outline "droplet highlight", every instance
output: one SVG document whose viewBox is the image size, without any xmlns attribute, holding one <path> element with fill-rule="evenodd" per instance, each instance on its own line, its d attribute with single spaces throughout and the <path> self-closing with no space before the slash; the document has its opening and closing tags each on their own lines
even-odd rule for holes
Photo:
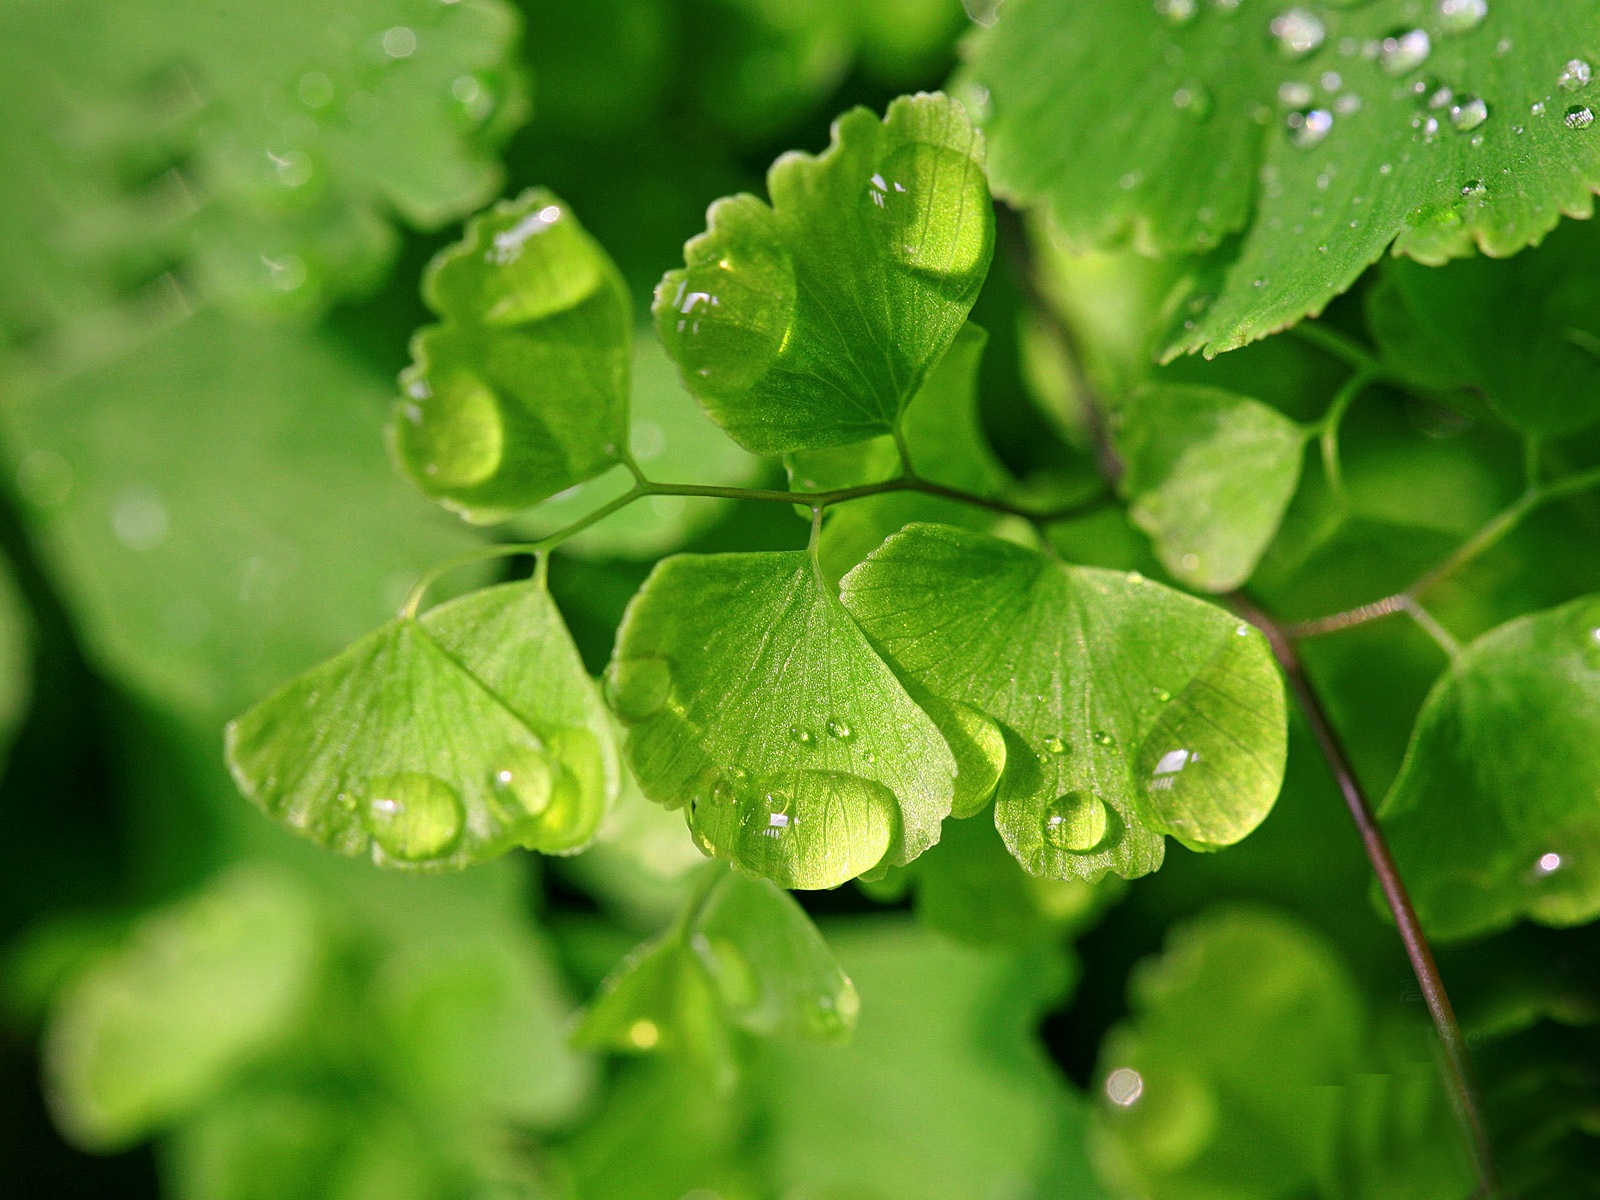
<svg viewBox="0 0 1600 1200">
<path fill-rule="evenodd" d="M 1064 794 L 1051 804 L 1043 819 L 1043 837 L 1046 844 L 1055 849 L 1075 854 L 1085 854 L 1094 851 L 1105 841 L 1111 826 L 1109 811 L 1103 801 L 1089 792 L 1074 791 Z"/>
<path fill-rule="evenodd" d="M 605 695 L 611 707 L 625 723 L 638 724 L 649 720 L 664 708 L 671 694 L 672 678 L 670 666 L 665 659 L 653 656 L 640 656 L 613 660 L 608 666 L 604 681 Z"/>
<path fill-rule="evenodd" d="M 428 774 L 408 772 L 373 779 L 367 784 L 366 823 L 379 856 L 406 863 L 419 863 L 443 857 L 456 845 L 464 829 L 464 810 L 458 794 L 442 780 Z"/>
</svg>

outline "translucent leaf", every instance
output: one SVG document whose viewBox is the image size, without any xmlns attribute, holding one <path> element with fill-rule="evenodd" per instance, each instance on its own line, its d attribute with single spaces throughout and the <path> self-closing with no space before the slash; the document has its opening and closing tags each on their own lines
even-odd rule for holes
<svg viewBox="0 0 1600 1200">
<path fill-rule="evenodd" d="M 1307 432 L 1300 425 L 1259 401 L 1216 388 L 1160 384 L 1135 395 L 1117 415 L 1116 442 L 1127 469 L 1120 487 L 1131 501 L 1130 516 L 1151 537 L 1163 566 L 1179 581 L 1214 593 L 1231 591 L 1248 579 L 1276 531 L 1297 485 Z"/>
<path fill-rule="evenodd" d="M 708 231 L 685 246 L 685 268 L 667 273 L 657 290 L 654 311 L 662 340 L 683 370 L 685 381 L 716 421 L 747 449 L 771 453 L 846 444 L 893 431 L 903 410 L 958 333 L 985 277 L 993 246 L 992 214 L 982 166 L 982 143 L 960 106 L 939 94 L 896 99 L 882 123 L 864 109 L 853 110 L 835 122 L 831 147 L 817 158 L 796 153 L 778 159 L 767 178 L 772 207 L 747 194 L 726 198 L 711 206 Z"/>
<path fill-rule="evenodd" d="M 607 255 L 579 225 L 568 207 L 547 191 L 536 188 L 469 221 L 463 240 L 436 257 L 424 280 L 425 298 L 444 323 L 420 330 L 412 342 L 413 365 L 401 376 L 405 396 L 397 406 L 391 433 L 401 465 L 423 491 L 476 521 L 494 521 L 600 474 L 619 460 L 627 435 L 631 322 L 626 287 Z"/>
<path fill-rule="evenodd" d="M 325 847 L 395 867 L 460 867 L 519 845 L 549 853 L 573 853 L 591 840 L 619 786 L 619 767 L 608 717 L 542 581 L 538 579 L 479 591 L 431 610 L 420 619 L 399 618 L 288 684 L 228 726 L 228 760 L 241 789 L 269 814 Z"/>
<path fill-rule="evenodd" d="M 145 917 L 126 942 L 89 967 L 60 996 L 50 1021 L 45 1050 L 49 1096 L 58 1125 L 80 1146 L 103 1151 L 124 1147 L 183 1115 L 290 1029 L 307 1000 L 320 949 L 313 908 L 291 878 L 264 868 L 236 868 L 199 894 Z"/>
<path fill-rule="evenodd" d="M 1600 294 L 1591 283 L 1600 272 L 1600 235 L 1591 222 L 1567 222 L 1557 228 L 1541 247 L 1505 261 L 1474 257 L 1437 271 L 1400 260 L 1386 265 L 1382 285 L 1368 296 L 1369 324 L 1389 363 L 1425 388 L 1470 387 L 1481 391 L 1498 415 L 1521 432 L 1544 437 L 1563 436 L 1600 420 Z"/>
<path fill-rule="evenodd" d="M 951 808 L 954 763 L 940 733 L 877 656 L 804 552 L 673 557 L 658 565 L 628 609 L 606 679 L 612 706 L 631 726 L 626 749 L 645 795 L 672 808 L 684 807 L 701 849 L 787 887 L 826 889 L 875 868 L 909 861 L 938 839 L 939 823 Z"/>
<path fill-rule="evenodd" d="M 390 615 L 423 568 L 474 543 L 395 478 L 382 450 L 380 412 L 392 385 L 330 336 L 245 325 L 204 312 L 142 341 L 128 352 L 38 386 L 10 386 L 0 419 L 26 522 L 97 668 L 146 697 L 215 725 Z"/>
<path fill-rule="evenodd" d="M 987 442 L 979 420 L 977 381 L 987 333 L 968 323 L 904 411 L 901 434 L 920 478 L 980 495 L 1000 496 L 1013 482 Z M 934 521 L 983 530 L 994 529 L 996 514 L 970 505 L 913 491 L 862 498 L 832 508 L 826 514 L 818 553 L 826 575 L 839 578 L 891 534 L 912 521 Z M 866 443 L 788 455 L 791 486 L 808 491 L 846 487 L 893 478 L 903 466 L 892 436 L 885 435 Z"/>
<path fill-rule="evenodd" d="M 1237 1200 L 1295 1195 L 1309 1188 L 1333 1150 L 1342 1083 L 1355 1071 L 1362 1032 L 1363 1013 L 1349 972 L 1321 939 L 1307 929 L 1268 910 L 1217 910 L 1171 934 L 1164 954 L 1139 965 L 1129 984 L 1131 1017 L 1106 1035 L 1096 1075 L 1100 1094 L 1094 1110 L 1090 1144 L 1101 1175 L 1117 1192 L 1160 1200 Z"/>
<path fill-rule="evenodd" d="M 1347 5 L 1060 4 L 1045 0 L 1013 0 L 971 47 L 972 72 L 989 89 L 994 178 L 1002 192 L 1026 202 L 1045 201 L 1062 229 L 1080 245 L 1104 244 L 1129 236 L 1150 252 L 1215 251 L 1205 262 L 1167 351 L 1217 353 L 1263 336 L 1319 310 L 1389 247 L 1429 264 L 1481 250 L 1506 256 L 1544 237 L 1562 214 L 1588 215 L 1600 176 L 1600 140 L 1592 121 L 1600 96 L 1588 64 L 1600 57 L 1586 0 L 1540 5 L 1493 3 L 1475 24 L 1406 0 Z"/>
<path fill-rule="evenodd" d="M 490 200 L 502 182 L 496 148 L 527 113 L 515 54 L 520 32 L 516 10 L 498 0 L 357 0 L 334 6 L 297 2 L 264 5 L 228 0 L 178 0 L 154 10 L 148 3 L 74 1 L 4 18 L 0 48 L 23 143 L 45 170 L 17 177 L 31 194 L 18 204 L 28 217 L 0 247 L 0 263 L 47 268 L 38 274 L 85 275 L 99 284 L 89 304 L 176 267 L 208 297 L 240 310 L 312 313 L 340 296 L 371 290 L 398 248 L 395 220 L 435 227 Z M 65 292 L 60 284 L 29 281 L 23 294 Z"/>
<path fill-rule="evenodd" d="M 1600 916 L 1600 815 L 1594 802 L 1600 782 L 1600 597 L 1589 597 L 1499 626 L 1465 649 L 1430 694 L 1419 717 L 1403 768 L 1381 808 L 1383 825 L 1424 924 L 1437 938 L 1465 937 L 1508 926 L 1523 916 L 1550 925 L 1576 925 Z"/>
<path fill-rule="evenodd" d="M 1083 1200 L 1100 1197 L 1083 1149 L 1084 1106 L 1042 1054 L 1035 1033 L 1042 1011 L 1064 992 L 1068 976 L 1058 950 L 1003 955 L 958 946 L 908 922 L 893 919 L 831 924 L 827 937 L 862 993 L 862 1015 L 854 1038 L 845 1046 L 776 1048 L 768 1097 L 768 1134 L 760 1149 L 775 1178 L 775 1195 L 872 1197 L 876 1200 L 969 1200 L 973 1197 L 1011 1195 Z"/>
<path fill-rule="evenodd" d="M 1214 849 L 1243 839 L 1267 814 L 1280 787 L 1285 755 L 1285 712 L 1281 683 L 1261 635 L 1221 609 L 1133 575 L 1066 565 L 997 538 L 935 525 L 915 525 L 893 537 L 844 580 L 843 602 L 899 673 L 948 703 L 963 705 L 1003 731 L 1006 751 L 994 817 L 1008 847 L 1031 873 L 1052 878 L 1143 875 L 1161 865 L 1164 833 L 1197 850 Z"/>
<path fill-rule="evenodd" d="M 12 737 L 26 713 L 32 684 L 31 674 L 30 619 L 27 607 L 7 562 L 0 556 L 0 764 L 3 760 Z"/>
</svg>

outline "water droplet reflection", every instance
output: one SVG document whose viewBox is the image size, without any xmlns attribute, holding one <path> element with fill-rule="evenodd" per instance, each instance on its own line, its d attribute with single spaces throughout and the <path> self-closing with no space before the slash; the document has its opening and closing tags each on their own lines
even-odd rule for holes
<svg viewBox="0 0 1600 1200">
<path fill-rule="evenodd" d="M 1134 1104 L 1143 1093 L 1144 1083 L 1141 1074 L 1132 1068 L 1122 1067 L 1114 1070 L 1107 1076 L 1105 1084 L 1106 1095 L 1113 1103 L 1123 1107 L 1128 1107 Z"/>
</svg>

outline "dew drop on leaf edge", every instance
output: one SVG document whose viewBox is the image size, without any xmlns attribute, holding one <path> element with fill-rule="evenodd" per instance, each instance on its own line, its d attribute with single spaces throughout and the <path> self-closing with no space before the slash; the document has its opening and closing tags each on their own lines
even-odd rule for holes
<svg viewBox="0 0 1600 1200">
<path fill-rule="evenodd" d="M 365 818 L 376 848 L 385 856 L 398 862 L 417 863 L 443 857 L 456 845 L 464 829 L 464 810 L 457 792 L 441 779 L 425 773 L 406 772 L 372 779 L 367 783 Z"/>
</svg>

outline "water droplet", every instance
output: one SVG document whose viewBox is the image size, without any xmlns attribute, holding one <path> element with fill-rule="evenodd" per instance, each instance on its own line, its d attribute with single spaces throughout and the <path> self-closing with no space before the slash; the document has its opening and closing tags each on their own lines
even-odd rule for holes
<svg viewBox="0 0 1600 1200">
<path fill-rule="evenodd" d="M 1575 58 L 1567 61 L 1556 82 L 1560 88 L 1567 91 L 1575 91 L 1588 86 L 1592 79 L 1592 67 L 1585 59 Z"/>
<path fill-rule="evenodd" d="M 1319 17 L 1307 8 L 1298 7 L 1287 10 L 1272 19 L 1268 30 L 1277 41 L 1281 55 L 1291 59 L 1303 58 L 1321 45 L 1325 37 L 1325 25 Z"/>
<path fill-rule="evenodd" d="M 1546 111 L 1546 104 L 1542 101 L 1536 101 L 1530 105 L 1530 114 L 1535 117 L 1542 117 Z"/>
<path fill-rule="evenodd" d="M 711 803 L 720 806 L 732 805 L 742 799 L 748 785 L 748 773 L 742 769 L 736 768 L 730 771 L 717 774 L 714 778 L 707 797 Z"/>
<path fill-rule="evenodd" d="M 556 774 L 540 745 L 519 745 L 508 748 L 495 760 L 498 764 L 491 777 L 491 795 L 499 814 L 509 827 L 516 828 L 543 814 L 549 806 L 555 789 Z"/>
<path fill-rule="evenodd" d="M 381 38 L 382 47 L 385 54 L 394 59 L 403 59 L 415 54 L 418 44 L 417 34 L 408 26 L 394 26 L 384 32 Z"/>
<path fill-rule="evenodd" d="M 1577 616 L 1578 635 L 1584 659 L 1591 668 L 1600 669 L 1600 600 L 1579 606 Z"/>
<path fill-rule="evenodd" d="M 636 1020 L 627 1028 L 626 1039 L 630 1046 L 645 1052 L 655 1047 L 660 1039 L 660 1029 L 656 1022 L 647 1018 L 641 1018 Z"/>
<path fill-rule="evenodd" d="M 428 399 L 404 406 L 405 419 L 395 422 L 395 438 L 403 460 L 421 475 L 421 482 L 430 489 L 449 490 L 469 488 L 489 480 L 500 467 L 504 446 L 504 427 L 498 398 L 488 386 L 467 372 L 454 373 L 442 384 L 427 383 Z"/>
<path fill-rule="evenodd" d="M 1486 102 L 1481 98 L 1464 96 L 1450 106 L 1450 116 L 1452 123 L 1458 131 L 1466 132 L 1477 128 L 1488 119 L 1489 113 Z"/>
<path fill-rule="evenodd" d="M 1188 23 L 1195 16 L 1197 9 L 1196 0 L 1154 0 L 1153 9 L 1172 24 L 1181 25 Z"/>
<path fill-rule="evenodd" d="M 1564 116 L 1564 123 L 1568 129 L 1580 130 L 1589 128 L 1594 122 L 1594 113 L 1588 106 L 1580 105 L 1575 105 L 1568 108 Z"/>
<path fill-rule="evenodd" d="M 1362 98 L 1357 93 L 1347 92 L 1337 97 L 1334 101 L 1334 110 L 1337 115 L 1347 116 L 1358 111 L 1362 105 Z"/>
<path fill-rule="evenodd" d="M 1095 743 L 1103 747 L 1112 747 L 1115 743 L 1114 739 L 1111 734 L 1103 730 L 1096 730 L 1092 736 Z"/>
<path fill-rule="evenodd" d="M 1333 127 L 1334 121 L 1332 113 L 1324 109 L 1312 109 L 1308 110 L 1292 112 L 1285 118 L 1291 143 L 1302 149 L 1317 145 L 1325 139 Z"/>
<path fill-rule="evenodd" d="M 1408 74 L 1423 64 L 1431 53 L 1431 38 L 1422 28 L 1394 32 L 1381 42 L 1378 58 L 1381 66 L 1387 74 L 1397 77 Z"/>
<path fill-rule="evenodd" d="M 1427 97 L 1427 107 L 1432 110 L 1438 111 L 1449 107 L 1455 100 L 1453 89 L 1446 85 L 1441 85 L 1432 91 Z"/>
<path fill-rule="evenodd" d="M 1054 849 L 1076 854 L 1090 853 L 1103 844 L 1111 826 L 1108 807 L 1097 797 L 1084 791 L 1070 791 L 1051 804 L 1044 818 L 1042 830 L 1045 843 Z"/>
<path fill-rule="evenodd" d="M 836 718 L 830 718 L 826 724 L 827 731 L 830 736 L 838 740 L 848 742 L 854 737 L 854 730 L 846 721 Z"/>
<path fill-rule="evenodd" d="M 1203 120 L 1210 115 L 1212 108 L 1212 99 L 1208 90 L 1196 81 L 1178 88 L 1173 95 L 1173 105 L 1196 119 Z"/>
<path fill-rule="evenodd" d="M 1488 7 L 1487 0 L 1438 0 L 1437 9 L 1439 26 L 1442 31 L 1448 33 L 1463 33 L 1476 27 L 1487 17 Z"/>
<path fill-rule="evenodd" d="M 984 264 L 988 248 L 983 217 L 990 205 L 982 169 L 965 154 L 920 142 L 897 149 L 867 181 L 866 194 L 872 217 L 879 221 L 890 257 L 910 268 L 944 279 L 962 279 L 974 276 Z"/>
<path fill-rule="evenodd" d="M 365 818 L 378 854 L 400 862 L 420 862 L 442 857 L 455 846 L 464 829 L 464 811 L 457 793 L 445 782 L 429 774 L 408 772 L 369 780 L 366 790 Z"/>
<path fill-rule="evenodd" d="M 313 162 L 309 155 L 297 150 L 288 150 L 282 153 L 266 150 L 266 156 L 278 184 L 287 189 L 297 189 L 306 185 L 311 179 L 314 173 Z"/>
<path fill-rule="evenodd" d="M 672 685 L 671 667 L 665 659 L 653 655 L 616 659 L 607 666 L 604 681 L 605 694 L 609 704 L 623 721 L 633 724 L 645 722 L 661 711 L 670 696 Z"/>
<path fill-rule="evenodd" d="M 1119 188 L 1124 191 L 1131 190 L 1137 186 L 1142 180 L 1142 173 L 1135 171 L 1131 171 L 1125 173 L 1119 177 L 1118 184 Z"/>
<path fill-rule="evenodd" d="M 1461 189 L 1461 194 L 1464 198 L 1473 199 L 1480 199 L 1487 196 L 1488 190 L 1485 184 L 1480 180 L 1472 180 L 1464 184 Z"/>
<path fill-rule="evenodd" d="M 1140 1098 L 1144 1089 L 1144 1080 L 1138 1071 L 1122 1066 L 1111 1072 L 1107 1077 L 1105 1083 L 1106 1096 L 1114 1103 L 1122 1107 L 1130 1107 Z"/>
<path fill-rule="evenodd" d="M 993 794 L 1006 765 L 1008 754 L 1005 738 L 998 725 L 985 714 L 971 705 L 957 702 L 951 705 L 948 720 L 936 712 L 935 718 L 946 733 L 956 764 L 955 792 L 952 805 L 952 815 L 959 817 L 969 816 L 981 810 Z"/>
<path fill-rule="evenodd" d="M 141 552 L 154 549 L 165 541 L 170 528 L 170 517 L 165 502 L 152 488 L 144 485 L 135 485 L 126 488 L 118 494 L 113 503 L 110 516 L 112 530 L 118 541 L 128 549 Z"/>
<path fill-rule="evenodd" d="M 810 730 L 798 725 L 790 726 L 789 735 L 791 740 L 800 745 L 812 745 L 815 741 L 815 736 Z"/>
<path fill-rule="evenodd" d="M 1304 108 L 1309 106 L 1314 97 L 1314 90 L 1307 82 L 1289 80 L 1280 84 L 1277 90 L 1277 96 L 1284 105 L 1291 108 Z"/>
<path fill-rule="evenodd" d="M 475 72 L 457 76 L 450 84 L 450 104 L 458 124 L 469 131 L 476 130 L 492 116 L 500 104 L 502 85 L 495 76 L 487 72 Z"/>
<path fill-rule="evenodd" d="M 723 245 L 691 243 L 687 253 L 692 260 L 683 271 L 670 274 L 662 281 L 655 300 L 658 330 L 665 345 L 679 363 L 699 376 L 698 390 L 715 396 L 741 394 L 765 375 L 786 348 L 794 315 L 796 288 L 793 264 L 787 251 L 765 239 L 743 239 Z M 740 220 L 729 215 L 743 206 L 738 197 L 717 202 L 711 213 L 712 224 Z"/>
<path fill-rule="evenodd" d="M 309 108 L 319 109 L 327 106 L 334 99 L 335 89 L 333 82 L 327 75 L 320 72 L 309 72 L 301 76 L 296 86 L 296 93 L 302 104 Z"/>
<path fill-rule="evenodd" d="M 1043 744 L 1047 752 L 1053 755 L 1061 755 L 1065 753 L 1067 748 L 1066 744 L 1060 736 L 1050 735 L 1043 739 Z"/>
<path fill-rule="evenodd" d="M 1332 70 L 1323 72 L 1319 81 L 1323 89 L 1330 94 L 1338 92 L 1343 86 L 1343 77 L 1337 72 Z"/>
<path fill-rule="evenodd" d="M 1554 852 L 1546 852 L 1539 857 L 1535 866 L 1536 873 L 1542 876 L 1549 876 L 1562 868 L 1563 862 L 1562 856 Z"/>
</svg>

